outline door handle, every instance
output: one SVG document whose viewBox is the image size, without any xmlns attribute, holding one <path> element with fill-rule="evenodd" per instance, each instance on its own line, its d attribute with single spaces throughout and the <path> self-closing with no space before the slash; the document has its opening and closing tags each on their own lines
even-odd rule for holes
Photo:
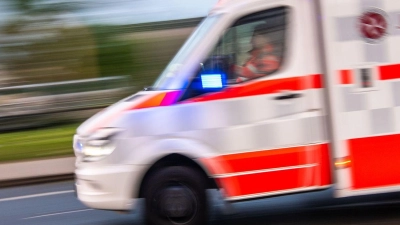
<svg viewBox="0 0 400 225">
<path fill-rule="evenodd" d="M 296 93 L 289 93 L 291 94 L 286 94 L 275 97 L 274 100 L 283 100 L 297 98 L 301 97 L 303 95 Z"/>
</svg>

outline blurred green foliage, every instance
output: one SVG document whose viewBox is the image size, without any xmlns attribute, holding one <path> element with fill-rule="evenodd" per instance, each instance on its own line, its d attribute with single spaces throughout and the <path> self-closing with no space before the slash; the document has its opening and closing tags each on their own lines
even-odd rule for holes
<svg viewBox="0 0 400 225">
<path fill-rule="evenodd" d="M 136 91 L 141 89 L 145 86 L 152 84 L 181 45 L 188 34 L 183 35 L 176 31 L 183 28 L 189 28 L 195 26 L 200 20 L 199 18 L 142 24 L 123 25 L 87 24 L 79 19 L 67 15 L 80 7 L 79 2 L 75 1 L 20 0 L 8 0 L 18 14 L 6 21 L 6 25 L 0 28 L 0 53 L 3 54 L 1 64 L 5 69 L 7 74 L 15 78 L 14 85 L 51 82 L 113 76 L 128 75 L 132 77 L 132 83 L 137 87 Z"/>
<path fill-rule="evenodd" d="M 189 34 L 188 30 L 182 32 L 179 28 L 171 29 L 171 22 L 164 24 L 164 30 L 161 23 L 155 23 L 155 30 L 149 30 L 152 24 L 136 25 L 129 26 L 125 25 L 117 26 L 101 25 L 91 26 L 90 29 L 96 41 L 97 47 L 98 64 L 101 76 L 130 75 L 132 79 L 132 84 L 136 87 L 135 91 L 141 90 L 144 87 L 153 84 L 156 79 L 183 43 Z M 191 28 L 184 27 L 190 31 Z M 183 25 L 187 25 L 187 20 Z"/>
<path fill-rule="evenodd" d="M 132 94 L 153 83 L 183 43 L 199 19 L 128 25 L 88 25 L 76 18 L 62 17 L 80 6 L 72 1 L 24 0 L 8 0 L 17 12 L 15 16 L 6 21 L 4 26 L 0 27 L 0 71 L 13 78 L 7 86 L 42 83 L 126 75 L 130 77 L 122 86 L 132 85 L 127 90 Z M 73 124 L 0 134 L 0 161 L 10 161 L 72 155 L 72 137 L 78 124 Z M 104 90 L 98 82 L 94 88 L 90 82 L 72 86 L 66 85 L 35 89 L 32 93 L 7 93 L 15 98 L 22 98 L 16 94 L 22 94 L 26 97 L 43 95 L 54 96 L 61 94 L 82 92 L 92 90 Z M 76 106 L 84 105 L 89 106 L 89 102 L 94 102 L 94 97 L 90 96 L 86 98 L 73 96 L 68 100 L 68 104 Z M 20 125 L 30 120 L 34 122 L 50 120 L 40 115 L 32 119 L 32 114 L 27 115 L 25 121 L 20 118 L 11 122 L 19 121 Z M 49 117 L 56 118 L 60 123 L 60 115 Z M 71 114 L 79 115 L 78 111 L 70 111 Z M 71 118 L 70 114 L 66 112 L 65 118 Z M 33 107 L 37 103 L 29 101 Z M 96 94 L 96 98 L 104 98 Z M 113 96 L 106 94 L 109 99 Z M 58 103 L 64 105 L 63 101 Z"/>
<path fill-rule="evenodd" d="M 67 2 L 36 0 L 9 0 L 10 5 L 12 5 L 16 13 L 1 27 L 0 34 L 0 42 L 2 58 L 1 63 L 8 75 L 13 78 L 15 84 L 28 84 L 81 79 L 98 77 L 98 72 L 96 54 L 96 47 L 91 32 L 84 23 L 76 18 L 68 17 L 64 16 L 78 7 L 71 2 Z"/>
<path fill-rule="evenodd" d="M 126 41 L 122 40 L 118 40 L 116 37 L 119 33 L 115 26 L 99 25 L 95 25 L 90 27 L 91 32 L 95 40 L 96 44 L 97 54 L 97 58 L 101 76 L 105 77 L 109 76 L 122 75 L 128 75 L 132 74 L 135 62 L 133 57 L 135 50 L 135 46 L 133 42 Z"/>
<path fill-rule="evenodd" d="M 56 14 L 68 11 L 73 11 L 78 8 L 80 4 L 79 1 L 70 0 L 66 1 L 58 1 L 38 0 L 8 0 L 14 8 L 14 9 L 19 11 L 25 14 L 36 14 L 51 13 Z"/>
<path fill-rule="evenodd" d="M 70 124 L 68 125 L 62 125 L 55 127 L 36 129 L 14 132 L 0 134 L 0 162 L 9 161 L 15 161 L 39 158 L 66 156 L 73 156 L 72 143 L 72 138 L 78 125 L 79 124 Z"/>
</svg>

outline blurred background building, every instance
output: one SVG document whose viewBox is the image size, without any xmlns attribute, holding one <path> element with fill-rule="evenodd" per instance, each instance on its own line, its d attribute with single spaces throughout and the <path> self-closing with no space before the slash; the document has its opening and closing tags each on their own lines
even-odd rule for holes
<svg viewBox="0 0 400 225">
<path fill-rule="evenodd" d="M 28 0 L 5 0 L 0 2 L 0 129 L 5 130 L 16 127 L 28 127 L 32 124 L 55 122 L 54 118 L 61 119 L 60 113 L 66 113 L 71 110 L 102 108 L 129 94 L 133 93 L 152 83 L 191 32 L 217 0 L 190 1 L 180 0 Z M 92 114 L 93 110 L 79 117 L 83 119 Z M 28 124 L 26 118 L 27 115 L 31 120 Z M 36 118 L 35 114 L 42 115 Z M 13 118 L 11 123 L 9 117 Z"/>
<path fill-rule="evenodd" d="M 0 162 L 72 155 L 72 136 L 80 123 L 97 112 L 122 98 L 134 93 L 152 84 L 175 53 L 217 0 L 61 0 L 1 0 L 0 5 Z"/>
</svg>

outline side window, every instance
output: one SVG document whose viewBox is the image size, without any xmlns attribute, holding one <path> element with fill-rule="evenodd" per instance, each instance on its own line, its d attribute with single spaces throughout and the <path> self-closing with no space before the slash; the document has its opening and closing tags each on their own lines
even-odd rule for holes
<svg viewBox="0 0 400 225">
<path fill-rule="evenodd" d="M 210 74 L 214 76 L 212 79 L 208 77 L 206 78 L 210 80 L 216 81 L 216 74 L 220 74 L 221 82 L 217 83 L 225 86 L 243 82 L 265 76 L 270 76 L 280 69 L 283 62 L 284 57 L 287 11 L 287 7 L 279 7 L 246 16 L 238 20 L 226 31 L 212 51 L 202 64 L 200 70 L 193 80 L 191 86 L 193 87 L 201 83 L 203 74 Z M 186 98 L 194 96 L 211 91 L 204 91 L 198 90 L 186 96 Z"/>
<path fill-rule="evenodd" d="M 230 28 L 229 28 L 207 60 L 212 61 L 215 57 L 220 58 L 228 58 L 229 70 L 225 71 L 228 75 L 229 83 L 235 83 L 242 82 L 247 80 L 270 75 L 279 70 L 281 66 L 284 52 L 287 9 L 282 7 L 253 14 L 240 19 Z"/>
</svg>

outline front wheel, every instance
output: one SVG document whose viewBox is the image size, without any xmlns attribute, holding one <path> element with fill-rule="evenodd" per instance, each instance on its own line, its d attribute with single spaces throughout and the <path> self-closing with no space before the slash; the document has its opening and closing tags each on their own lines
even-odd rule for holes
<svg viewBox="0 0 400 225">
<path fill-rule="evenodd" d="M 183 225 L 194 225 L 205 224 L 207 220 L 207 204 L 205 180 L 201 173 L 194 169 L 187 167 L 175 166 L 173 167 L 168 167 L 160 170 L 151 175 L 145 184 L 144 189 L 144 196 L 146 200 L 146 212 L 145 214 L 146 222 L 151 225 L 174 225 L 178 224 Z"/>
</svg>

